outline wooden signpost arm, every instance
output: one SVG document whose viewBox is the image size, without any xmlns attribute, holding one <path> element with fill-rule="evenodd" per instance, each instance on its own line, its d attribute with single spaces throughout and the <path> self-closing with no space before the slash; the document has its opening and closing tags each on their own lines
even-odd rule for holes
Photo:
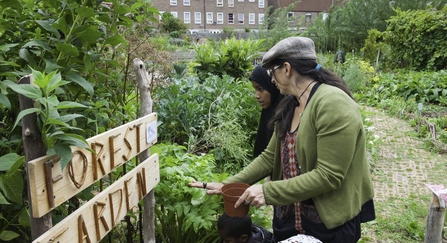
<svg viewBox="0 0 447 243">
<path fill-rule="evenodd" d="M 30 187 L 28 177 L 28 162 L 34 159 L 44 156 L 46 153 L 46 147 L 42 140 L 41 133 L 37 126 L 37 114 L 29 114 L 24 116 L 21 122 L 22 126 L 22 130 L 23 148 L 26 160 L 27 182 L 27 191 L 29 203 L 30 216 L 31 236 L 33 240 L 37 238 L 44 233 L 49 230 L 52 226 L 52 220 L 51 213 L 48 213 L 43 216 L 39 218 L 33 217 L 32 209 L 32 205 L 30 193 Z M 19 94 L 20 109 L 23 110 L 30 108 L 34 108 L 34 101 L 24 96 Z M 20 84 L 31 84 L 33 81 L 33 77 L 30 75 L 23 77 L 17 82 Z"/>
<path fill-rule="evenodd" d="M 152 75 L 149 75 L 144 64 L 140 59 L 136 58 L 133 61 L 133 66 L 136 73 L 138 88 L 140 93 L 141 109 L 140 116 L 142 117 L 152 113 L 152 109 L 153 103 L 151 96 L 151 81 Z M 155 201 L 153 189 L 144 197 L 143 201 L 144 209 L 142 213 L 143 227 L 143 235 L 145 243 L 155 243 Z M 142 152 L 138 156 L 140 161 L 144 161 L 150 156 L 150 152 L 149 148 Z"/>
</svg>

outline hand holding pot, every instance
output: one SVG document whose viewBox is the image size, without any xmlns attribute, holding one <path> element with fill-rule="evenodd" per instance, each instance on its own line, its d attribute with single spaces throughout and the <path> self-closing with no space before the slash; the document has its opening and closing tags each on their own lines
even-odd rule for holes
<svg viewBox="0 0 447 243">
<path fill-rule="evenodd" d="M 236 208 L 243 203 L 248 204 L 257 208 L 259 208 L 262 206 L 266 205 L 265 199 L 263 191 L 263 188 L 261 184 L 257 184 L 252 186 L 245 190 L 245 192 L 243 193 L 235 204 Z"/>
</svg>

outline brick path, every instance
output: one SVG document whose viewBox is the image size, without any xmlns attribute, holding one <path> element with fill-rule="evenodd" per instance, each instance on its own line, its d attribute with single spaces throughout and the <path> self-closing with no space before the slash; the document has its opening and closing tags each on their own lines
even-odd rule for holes
<svg viewBox="0 0 447 243">
<path fill-rule="evenodd" d="M 425 187 L 424 183 L 439 184 L 444 184 L 447 188 L 447 166 L 447 155 L 434 154 L 424 150 L 422 141 L 411 135 L 415 131 L 406 121 L 388 116 L 382 112 L 371 108 L 367 108 L 374 127 L 373 134 L 381 139 L 379 150 L 379 159 L 376 163 L 373 178 L 376 195 L 375 200 L 386 200 L 391 197 L 406 197 L 410 194 L 421 195 L 430 195 L 431 192 Z"/>
<path fill-rule="evenodd" d="M 369 107 L 364 109 L 369 112 L 368 116 L 373 123 L 373 134 L 381 140 L 378 147 L 378 159 L 373 167 L 373 180 L 375 188 L 375 201 L 385 203 L 392 198 L 406 198 L 411 194 L 417 197 L 422 196 L 429 196 L 430 199 L 432 194 L 423 183 L 434 184 L 441 184 L 447 187 L 447 154 L 442 155 L 431 153 L 424 149 L 422 140 L 417 138 L 413 135 L 415 131 L 406 121 L 389 116 L 378 110 Z M 368 231 L 364 235 L 369 237 L 374 243 L 386 243 L 395 241 L 383 240 L 377 240 L 374 232 Z M 378 217 L 387 218 L 389 212 L 376 212 Z M 427 201 L 427 212 L 430 205 Z M 406 213 L 404 208 L 401 213 Z M 392 210 L 400 210 L 396 208 Z"/>
</svg>

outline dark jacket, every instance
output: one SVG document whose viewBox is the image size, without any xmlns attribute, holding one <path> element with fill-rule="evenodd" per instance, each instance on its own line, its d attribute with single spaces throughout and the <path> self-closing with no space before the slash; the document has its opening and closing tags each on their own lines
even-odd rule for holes
<svg viewBox="0 0 447 243">
<path fill-rule="evenodd" d="M 246 242 L 249 243 L 274 243 L 275 241 L 273 237 L 273 234 L 270 232 L 261 227 L 253 225 L 252 228 L 252 233 L 253 231 L 252 237 Z"/>
</svg>

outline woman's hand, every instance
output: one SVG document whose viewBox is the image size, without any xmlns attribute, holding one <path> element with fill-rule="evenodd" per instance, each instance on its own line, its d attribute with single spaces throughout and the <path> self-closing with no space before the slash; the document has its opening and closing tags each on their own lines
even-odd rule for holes
<svg viewBox="0 0 447 243">
<path fill-rule="evenodd" d="M 243 193 L 235 204 L 235 208 L 239 207 L 242 203 L 249 204 L 254 207 L 259 208 L 265 205 L 266 204 L 262 186 L 264 186 L 260 184 L 258 184 L 250 187 L 246 189 L 244 193 Z"/>
<path fill-rule="evenodd" d="M 224 184 L 222 183 L 215 183 L 211 182 L 207 183 L 208 182 L 202 182 L 193 181 L 187 185 L 191 186 L 189 187 L 193 187 L 207 189 L 207 191 L 206 193 L 210 195 L 216 194 L 220 195 L 222 193 L 221 190 L 221 189 Z"/>
</svg>

